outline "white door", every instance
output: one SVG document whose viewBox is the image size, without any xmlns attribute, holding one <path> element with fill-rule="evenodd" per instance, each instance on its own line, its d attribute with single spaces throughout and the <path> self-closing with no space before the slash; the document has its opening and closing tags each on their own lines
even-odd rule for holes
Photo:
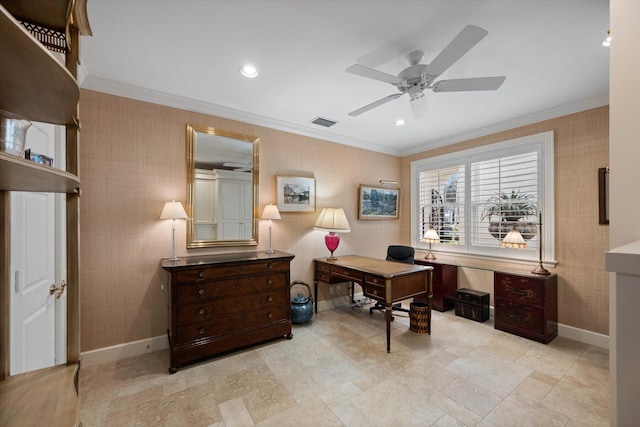
<svg viewBox="0 0 640 427">
<path fill-rule="evenodd" d="M 62 218 L 61 197 L 51 193 L 12 192 L 11 197 L 11 297 L 10 340 L 10 374 L 13 375 L 65 362 L 64 341 L 64 333 L 60 336 L 59 320 L 66 319 L 66 314 L 59 312 L 58 307 L 66 308 L 66 295 L 59 299 L 50 294 L 50 286 L 55 283 L 59 285 L 66 269 L 55 267 L 60 262 L 66 262 L 64 256 L 56 260 L 56 253 L 64 253 L 58 245 L 64 245 L 63 239 L 56 239 L 56 218 Z M 52 125 L 38 125 L 30 127 L 27 137 L 27 146 L 36 152 L 50 156 L 61 154 L 54 151 L 56 130 Z"/>
</svg>

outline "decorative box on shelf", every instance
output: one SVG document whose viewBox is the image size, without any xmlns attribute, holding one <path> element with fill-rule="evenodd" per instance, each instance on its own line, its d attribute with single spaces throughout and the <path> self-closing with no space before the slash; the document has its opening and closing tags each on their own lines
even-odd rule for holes
<svg viewBox="0 0 640 427">
<path fill-rule="evenodd" d="M 457 290 L 456 294 L 455 311 L 456 315 L 480 322 L 483 322 L 489 319 L 489 293 L 479 291 L 471 289 L 462 288 Z"/>
</svg>

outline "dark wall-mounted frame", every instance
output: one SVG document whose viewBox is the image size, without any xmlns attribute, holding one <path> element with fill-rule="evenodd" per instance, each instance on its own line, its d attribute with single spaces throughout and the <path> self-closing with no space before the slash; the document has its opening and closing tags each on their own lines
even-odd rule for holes
<svg viewBox="0 0 640 427">
<path fill-rule="evenodd" d="M 599 201 L 599 224 L 604 225 L 609 225 L 609 167 L 598 168 L 598 179 Z"/>
</svg>

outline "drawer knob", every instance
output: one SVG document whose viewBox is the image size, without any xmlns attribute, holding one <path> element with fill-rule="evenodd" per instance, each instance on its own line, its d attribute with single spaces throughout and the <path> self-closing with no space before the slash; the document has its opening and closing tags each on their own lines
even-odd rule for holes
<svg viewBox="0 0 640 427">
<path fill-rule="evenodd" d="M 271 263 L 268 264 L 268 269 L 273 269 L 274 267 L 275 266 Z"/>
<path fill-rule="evenodd" d="M 274 316 L 273 315 L 270 311 L 268 314 L 268 318 L 270 319 Z"/>
<path fill-rule="evenodd" d="M 204 288 L 199 288 L 198 290 L 198 294 L 201 295 L 203 295 L 205 292 Z"/>
<path fill-rule="evenodd" d="M 202 327 L 201 326 L 198 330 L 198 332 L 201 336 L 202 335 L 205 333 L 205 329 Z"/>
<path fill-rule="evenodd" d="M 198 272 L 198 277 L 200 278 L 204 278 L 205 276 L 205 272 L 201 270 L 201 271 Z"/>
<path fill-rule="evenodd" d="M 238 283 L 236 283 L 235 286 L 236 289 L 239 289 L 240 288 L 240 284 Z"/>
<path fill-rule="evenodd" d="M 273 281 L 270 277 L 267 281 L 268 286 L 269 285 L 273 284 Z"/>
<path fill-rule="evenodd" d="M 206 311 L 204 308 L 200 308 L 198 312 L 200 315 L 204 315 Z"/>
<path fill-rule="evenodd" d="M 268 296 L 267 300 L 268 302 L 272 302 L 273 301 L 273 297 L 272 296 Z"/>
</svg>

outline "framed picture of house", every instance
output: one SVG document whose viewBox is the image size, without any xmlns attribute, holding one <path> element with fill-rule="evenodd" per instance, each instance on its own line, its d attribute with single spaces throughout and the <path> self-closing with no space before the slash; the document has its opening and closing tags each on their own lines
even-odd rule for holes
<svg viewBox="0 0 640 427">
<path fill-rule="evenodd" d="M 315 179 L 306 177 L 276 176 L 276 191 L 277 207 L 280 212 L 315 212 Z"/>
<path fill-rule="evenodd" d="M 360 184 L 359 188 L 358 217 L 359 220 L 399 220 L 399 210 L 400 188 L 392 188 Z"/>
</svg>

